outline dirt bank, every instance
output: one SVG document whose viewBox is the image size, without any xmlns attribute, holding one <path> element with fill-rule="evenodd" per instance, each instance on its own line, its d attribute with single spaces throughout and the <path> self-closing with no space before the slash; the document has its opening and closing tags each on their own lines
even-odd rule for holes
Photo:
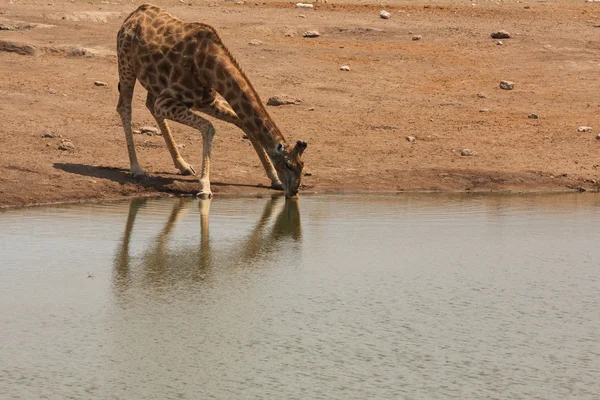
<svg viewBox="0 0 600 400">
<path fill-rule="evenodd" d="M 529 4 L 514 1 L 477 3 L 474 7 L 457 2 L 390 2 L 384 7 L 394 15 L 388 20 L 379 19 L 380 4 L 316 3 L 314 9 L 295 9 L 294 3 L 268 2 L 238 4 L 218 1 L 194 2 L 190 5 L 174 1 L 157 1 L 159 5 L 188 20 L 201 20 L 215 25 L 265 101 L 272 95 L 287 94 L 304 100 L 301 104 L 268 108 L 289 141 L 302 139 L 310 143 L 305 156 L 307 175 L 303 180 L 306 191 L 501 190 L 597 190 L 596 181 L 600 181 L 600 141 L 594 138 L 600 131 L 600 27 L 600 4 L 579 2 L 537 2 Z M 135 135 L 140 161 L 152 179 L 142 184 L 131 179 L 123 131 L 115 108 L 118 95 L 115 50 L 115 36 L 121 21 L 138 3 L 57 0 L 53 3 L 20 1 L 0 5 L 0 117 L 0 207 L 28 204 L 163 193 L 196 193 L 196 178 L 177 175 L 161 136 Z M 214 193 L 268 193 L 266 178 L 256 154 L 237 128 L 215 121 L 217 131 L 211 175 Z M 185 159 L 199 168 L 202 138 L 190 128 L 171 124 Z M 135 126 L 155 125 L 144 105 L 145 91 L 139 86 L 134 99 Z M 489 34 L 502 28 L 513 35 L 499 46 Z M 59 150 L 61 139 L 71 139 L 75 150 Z M 500 90 L 500 80 L 514 81 L 514 91 Z M 301 37 L 306 30 L 319 30 L 322 36 L 310 39 Z M 582 125 L 593 127 L 592 132 L 577 132 Z M 44 130 L 58 135 L 54 138 L 42 138 Z M 473 150 L 474 156 L 460 156 L 463 149 Z M 94 81 L 107 82 L 108 87 L 96 87 Z M 253 38 L 262 41 L 262 45 L 248 45 Z M 346 64 L 352 71 L 339 71 Z M 539 119 L 527 118 L 534 112 Z"/>
</svg>

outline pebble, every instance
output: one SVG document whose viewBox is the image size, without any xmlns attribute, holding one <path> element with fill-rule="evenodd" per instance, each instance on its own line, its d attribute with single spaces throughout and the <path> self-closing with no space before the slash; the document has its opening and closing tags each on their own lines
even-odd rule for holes
<svg viewBox="0 0 600 400">
<path fill-rule="evenodd" d="M 303 99 L 294 98 L 290 96 L 286 95 L 277 95 L 269 98 L 267 102 L 267 105 L 272 106 L 277 106 L 293 104 L 301 103 Z"/>
<path fill-rule="evenodd" d="M 319 35 L 321 34 L 317 31 L 305 31 L 302 36 L 308 38 L 312 38 L 321 36 Z"/>
<path fill-rule="evenodd" d="M 487 98 L 487 95 L 484 93 L 479 93 L 476 95 L 480 98 L 484 98 L 483 99 Z"/>
<path fill-rule="evenodd" d="M 107 87 L 108 85 L 109 84 L 101 81 L 95 81 L 94 84 L 96 86 L 103 87 Z"/>
<path fill-rule="evenodd" d="M 499 40 L 495 43 L 498 45 L 503 45 L 503 42 L 500 40 Z"/>
<path fill-rule="evenodd" d="M 379 16 L 380 14 L 380 18 L 384 19 L 388 19 L 391 18 L 392 14 L 390 12 L 383 10 L 381 10 Z"/>
<path fill-rule="evenodd" d="M 305 172 L 304 175 L 305 176 L 313 176 L 313 173 L 309 172 Z"/>
<path fill-rule="evenodd" d="M 159 134 L 159 130 L 157 128 L 150 126 L 144 126 L 140 128 L 139 129 L 140 133 L 144 133 L 150 135 L 148 136 L 152 136 L 153 134 L 157 135 Z"/>
<path fill-rule="evenodd" d="M 60 150 L 68 151 L 69 150 L 73 150 L 76 148 L 70 139 L 63 139 L 62 138 L 61 143 L 58 148 Z"/>
<path fill-rule="evenodd" d="M 461 156 L 473 156 L 474 154 L 474 152 L 470 149 L 464 149 L 462 150 L 461 151 Z"/>
<path fill-rule="evenodd" d="M 310 107 L 309 109 L 308 107 L 308 111 L 315 111 L 315 108 L 314 107 Z"/>
<path fill-rule="evenodd" d="M 342 71 L 349 71 L 351 70 L 350 67 L 345 65 L 346 66 L 341 66 L 340 69 Z"/>
<path fill-rule="evenodd" d="M 490 112 L 490 109 L 488 108 L 482 108 L 484 109 L 480 109 L 479 112 L 482 113 L 486 113 Z"/>
<path fill-rule="evenodd" d="M 528 115 L 528 118 L 531 119 L 537 119 L 539 118 L 538 114 L 532 113 Z"/>
<path fill-rule="evenodd" d="M 504 90 L 513 90 L 514 88 L 514 83 L 510 81 L 501 81 L 499 87 Z"/>
<path fill-rule="evenodd" d="M 56 138 L 57 136 L 56 134 L 49 131 L 44 131 L 41 137 L 44 138 Z"/>
<path fill-rule="evenodd" d="M 57 94 L 57 90 L 53 89 L 48 89 L 48 93 L 51 94 Z"/>
<path fill-rule="evenodd" d="M 501 30 L 502 31 L 498 31 L 491 34 L 491 38 L 496 39 L 507 39 L 511 37 L 511 36 L 507 31 Z"/>
<path fill-rule="evenodd" d="M 588 126 L 581 126 L 578 128 L 578 132 L 591 132 L 592 130 L 592 128 Z"/>
<path fill-rule="evenodd" d="M 596 140 L 600 140 L 600 134 L 597 134 L 596 136 Z"/>
<path fill-rule="evenodd" d="M 526 9 L 530 9 L 530 6 L 529 5 L 525 5 L 524 8 Z"/>
<path fill-rule="evenodd" d="M 409 142 L 413 143 L 416 142 L 416 138 L 413 136 L 406 136 L 407 137 L 405 139 Z"/>
<path fill-rule="evenodd" d="M 420 35 L 414 35 L 413 37 L 412 35 L 412 40 L 415 41 L 421 40 L 422 38 L 422 36 Z"/>
<path fill-rule="evenodd" d="M 254 39 L 247 43 L 250 45 L 255 46 L 259 46 L 263 44 L 263 42 L 257 39 Z"/>
<path fill-rule="evenodd" d="M 185 144 L 177 144 L 176 147 L 180 149 L 184 148 L 185 146 Z"/>
<path fill-rule="evenodd" d="M 313 5 L 312 4 L 302 3 L 296 3 L 296 8 L 313 8 Z"/>
</svg>

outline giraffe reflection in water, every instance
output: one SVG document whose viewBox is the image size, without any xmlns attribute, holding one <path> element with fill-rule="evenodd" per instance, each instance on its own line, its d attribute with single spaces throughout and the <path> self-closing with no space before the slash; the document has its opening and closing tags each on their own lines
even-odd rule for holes
<svg viewBox="0 0 600 400">
<path fill-rule="evenodd" d="M 287 201 L 281 196 L 274 196 L 266 201 L 262 213 L 247 235 L 229 240 L 221 240 L 216 244 L 212 242 L 209 232 L 209 212 L 212 199 L 198 200 L 186 198 L 175 199 L 169 216 L 161 231 L 150 242 L 150 248 L 145 250 L 141 256 L 131 257 L 130 247 L 136 219 L 140 211 L 148 205 L 149 199 L 135 199 L 131 200 L 124 232 L 114 260 L 114 281 L 117 289 L 126 289 L 130 286 L 139 284 L 159 288 L 169 284 L 185 282 L 190 283 L 202 281 L 209 277 L 213 267 L 236 265 L 250 265 L 271 254 L 275 256 L 280 252 L 282 246 L 298 247 L 302 237 L 299 206 L 297 201 Z M 199 207 L 200 221 L 200 232 L 199 243 L 174 247 L 169 245 L 178 221 L 187 213 L 193 210 L 194 205 Z"/>
</svg>

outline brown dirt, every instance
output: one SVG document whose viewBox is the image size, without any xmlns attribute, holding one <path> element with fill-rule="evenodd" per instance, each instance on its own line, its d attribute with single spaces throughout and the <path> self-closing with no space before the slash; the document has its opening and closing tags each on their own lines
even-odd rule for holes
<svg viewBox="0 0 600 400">
<path fill-rule="evenodd" d="M 600 175 L 600 141 L 594 138 L 600 130 L 600 27 L 600 3 L 535 1 L 528 10 L 517 1 L 464 3 L 447 0 L 432 2 L 389 2 L 385 4 L 315 3 L 315 10 L 296 9 L 292 2 L 248 2 L 242 5 L 214 0 L 187 5 L 174 0 L 156 2 L 182 18 L 214 24 L 264 99 L 280 93 L 304 99 L 302 104 L 268 108 L 289 141 L 307 140 L 305 191 L 504 190 L 596 190 Z M 0 3 L 0 23 L 19 29 L 0 30 L 0 146 L 0 206 L 166 193 L 196 193 L 196 178 L 177 175 L 161 137 L 136 135 L 139 159 L 151 178 L 147 183 L 136 182 L 126 173 L 129 167 L 123 131 L 115 108 L 118 95 L 114 38 L 121 22 L 138 4 L 79 0 L 46 2 L 16 0 Z M 218 122 L 211 175 L 214 193 L 268 193 L 268 181 L 253 150 L 237 128 Z M 190 128 L 172 123 L 185 159 L 199 168 L 202 138 Z M 138 126 L 154 124 L 144 105 L 145 91 L 139 86 L 134 101 L 134 121 Z M 41 138 L 46 129 L 73 141 L 75 151 L 58 150 L 61 138 Z M 514 35 L 499 47 L 489 33 L 503 29 Z M 499 89 L 501 79 L 516 82 L 513 92 Z M 301 32 L 317 29 L 323 34 L 318 38 L 304 39 Z M 382 7 L 394 14 L 388 21 L 378 18 Z M 577 133 L 579 125 L 593 126 L 593 133 Z M 465 147 L 477 154 L 469 158 L 459 155 Z M 265 42 L 262 46 L 247 45 L 252 38 Z M 95 80 L 107 82 L 109 87 L 94 87 Z M 539 113 L 540 119 L 527 119 L 528 113 Z M 340 65 L 350 65 L 351 72 L 339 71 Z M 408 143 L 406 136 L 416 136 L 416 143 Z M 413 42 L 411 32 L 424 37 Z"/>
</svg>

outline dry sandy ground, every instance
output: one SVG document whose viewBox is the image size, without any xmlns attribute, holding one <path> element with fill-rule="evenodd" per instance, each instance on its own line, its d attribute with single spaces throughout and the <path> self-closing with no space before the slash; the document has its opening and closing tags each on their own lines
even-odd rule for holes
<svg viewBox="0 0 600 400">
<path fill-rule="evenodd" d="M 305 154 L 306 169 L 311 175 L 303 178 L 304 191 L 507 190 L 597 190 L 600 179 L 600 115 L 600 16 L 600 3 L 535 1 L 525 2 L 438 1 L 371 3 L 328 2 L 311 10 L 295 8 L 294 3 L 248 1 L 244 4 L 216 1 L 157 1 L 156 3 L 182 18 L 214 24 L 264 100 L 273 95 L 284 94 L 303 99 L 302 104 L 268 108 L 289 141 L 304 139 L 310 144 Z M 118 99 L 115 37 L 122 20 L 140 3 L 117 1 L 16 0 L 0 3 L 0 25 L 13 30 L 0 30 L 0 204 L 6 206 L 163 193 L 196 193 L 197 178 L 177 175 L 161 136 L 136 135 L 139 159 L 151 178 L 146 184 L 134 181 L 127 173 L 129 165 L 123 131 L 115 107 Z M 212 179 L 215 196 L 231 193 L 269 193 L 268 180 L 252 147 L 237 128 L 216 121 L 217 135 L 213 152 Z M 202 144 L 200 134 L 187 127 L 171 124 L 185 159 L 199 169 Z M 134 102 L 134 120 L 137 126 L 153 125 L 153 119 L 144 106 L 145 91 L 138 85 Z M 45 129 L 72 140 L 74 151 L 58 150 L 61 138 L 41 138 Z M 514 36 L 498 46 L 489 33 L 503 28 Z M 516 82 L 511 92 L 498 88 L 501 79 Z M 303 31 L 320 30 L 320 38 L 302 38 Z M 382 7 L 394 14 L 388 21 L 378 18 Z M 595 129 L 582 134 L 576 130 L 584 124 Z M 460 156 L 465 147 L 476 152 L 472 157 Z M 264 42 L 259 47 L 247 44 L 253 38 Z M 109 87 L 94 87 L 95 80 L 107 82 Z M 351 72 L 339 71 L 340 65 L 349 65 Z M 538 113 L 540 119 L 528 119 L 529 113 Z M 421 41 L 411 41 L 413 34 L 423 36 Z M 16 48 L 32 54 L 10 52 Z M 407 135 L 417 138 L 413 143 L 406 140 Z"/>
</svg>

